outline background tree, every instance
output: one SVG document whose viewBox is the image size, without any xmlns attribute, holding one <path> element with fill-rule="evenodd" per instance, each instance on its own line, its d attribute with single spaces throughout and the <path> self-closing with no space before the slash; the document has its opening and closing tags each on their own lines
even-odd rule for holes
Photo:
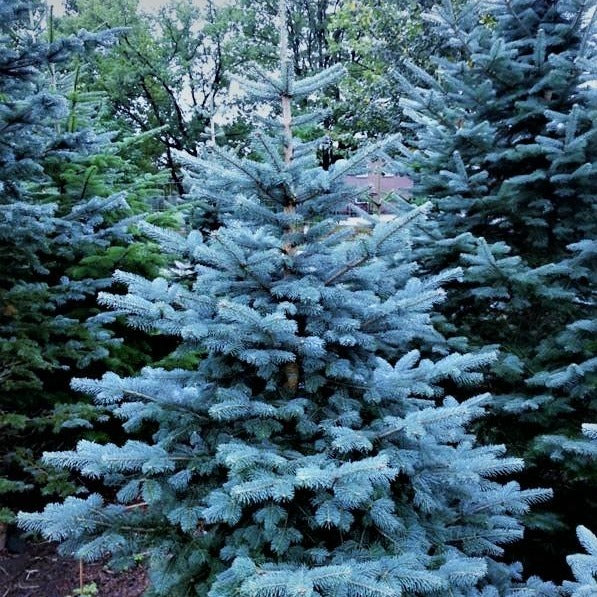
<svg viewBox="0 0 597 597">
<path fill-rule="evenodd" d="M 287 33 L 292 66 L 296 76 L 304 76 L 316 73 L 332 65 L 336 62 L 329 52 L 328 26 L 331 18 L 339 8 L 339 2 L 330 0 L 289 0 L 286 7 Z M 230 4 L 226 11 L 226 18 L 233 26 L 236 34 L 231 52 L 234 57 L 233 64 L 240 65 L 253 61 L 267 68 L 277 68 L 279 56 L 278 50 L 279 28 L 276 23 L 278 4 L 276 0 L 239 0 Z"/>
<path fill-rule="evenodd" d="M 348 76 L 341 82 L 338 103 L 334 107 L 334 136 L 350 146 L 356 143 L 351 138 L 356 130 L 365 138 L 401 131 L 400 89 L 394 78 L 394 72 L 403 73 L 406 60 L 423 67 L 432 67 L 432 57 L 445 51 L 434 34 L 432 25 L 423 16 L 435 4 L 434 0 L 361 0 L 340 3 L 339 7 L 329 20 L 328 28 L 329 52 L 336 61 L 341 61 L 347 66 Z"/>
<path fill-rule="evenodd" d="M 127 132 L 145 132 L 159 128 L 158 143 L 144 145 L 153 166 L 165 167 L 169 173 L 175 194 L 182 195 L 184 191 L 178 166 L 174 158 L 174 152 L 183 150 L 196 156 L 197 142 L 209 131 L 212 117 L 225 85 L 223 74 L 226 63 L 223 47 L 225 25 L 220 18 L 219 12 L 211 1 L 198 5 L 190 0 L 174 1 L 162 7 L 157 14 L 144 14 L 140 12 L 138 0 L 78 0 L 66 17 L 60 20 L 60 28 L 68 33 L 83 27 L 93 30 L 109 27 L 127 27 L 117 46 L 109 54 L 94 54 L 92 68 L 84 82 L 88 90 L 100 90 L 108 96 L 111 112 L 109 116 L 117 119 Z"/>
<path fill-rule="evenodd" d="M 556 496 L 543 513 L 530 519 L 536 530 L 520 548 L 532 569 L 555 570 L 571 547 L 570 529 L 595 515 L 595 468 L 581 459 L 562 458 L 561 442 L 577 436 L 582 422 L 595 420 L 595 404 L 590 397 L 595 382 L 594 331 L 594 271 L 589 264 L 595 249 L 594 191 L 597 138 L 595 125 L 596 89 L 586 81 L 595 80 L 594 14 L 589 2 L 572 0 L 551 2 L 519 0 L 511 2 L 471 3 L 459 10 L 446 0 L 431 13 L 438 31 L 454 54 L 453 59 L 438 59 L 435 77 L 411 64 L 411 82 L 402 76 L 402 88 L 408 97 L 401 102 L 416 134 L 414 153 L 404 148 L 417 183 L 415 195 L 435 201 L 437 227 L 423 236 L 420 253 L 429 272 L 459 263 L 466 266 L 464 282 L 452 293 L 444 311 L 450 333 L 470 338 L 471 347 L 499 346 L 502 353 L 489 382 L 496 414 L 485 429 L 485 436 L 506 443 L 531 464 L 526 474 L 530 482 L 554 486 Z"/>
</svg>

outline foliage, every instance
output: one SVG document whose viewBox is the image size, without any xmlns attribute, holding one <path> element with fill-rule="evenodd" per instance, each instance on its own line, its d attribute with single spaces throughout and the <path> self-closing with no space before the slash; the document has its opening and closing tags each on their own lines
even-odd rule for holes
<svg viewBox="0 0 597 597">
<path fill-rule="evenodd" d="M 358 130 L 363 137 L 373 137 L 399 131 L 402 119 L 401 110 L 399 105 L 400 91 L 394 79 L 394 72 L 403 73 L 405 61 L 410 61 L 422 67 L 431 66 L 431 56 L 441 54 L 442 48 L 438 37 L 433 35 L 433 28 L 424 18 L 425 11 L 429 10 L 435 2 L 428 0 L 361 0 L 341 3 L 339 9 L 330 19 L 328 27 L 329 53 L 347 65 L 348 75 L 340 86 L 340 94 L 334 106 L 334 137 L 350 145 L 355 145 L 354 134 Z"/>
<path fill-rule="evenodd" d="M 292 66 L 296 76 L 305 76 L 313 74 L 333 65 L 335 62 L 329 51 L 328 30 L 330 19 L 338 9 L 338 3 L 327 0 L 287 0 L 285 12 L 286 30 Z M 233 41 L 234 45 L 228 51 L 234 57 L 233 64 L 241 66 L 250 61 L 257 63 L 266 68 L 276 68 L 279 59 L 278 48 L 280 30 L 278 22 L 278 2 L 274 0 L 239 0 L 228 7 L 225 17 L 231 25 L 237 36 Z"/>
<path fill-rule="evenodd" d="M 95 582 L 91 582 L 85 584 L 78 588 L 73 591 L 73 595 L 80 597 L 93 597 L 99 594 L 99 590 Z M 66 597 L 71 597 L 70 595 Z"/>
<path fill-rule="evenodd" d="M 471 347 L 500 346 L 501 353 L 489 382 L 496 416 L 488 421 L 484 436 L 507 443 L 530 463 L 527 479 L 554 487 L 556 500 L 528 523 L 538 529 L 521 548 L 523 555 L 535 568 L 555 570 L 567 551 L 567 530 L 595 516 L 595 469 L 582 458 L 562 458 L 562 444 L 577 436 L 582 422 L 595 419 L 595 402 L 590 397 L 595 385 L 594 330 L 594 270 L 590 264 L 595 250 L 594 187 L 597 160 L 596 109 L 595 69 L 594 18 L 589 2 L 570 0 L 548 2 L 527 0 L 499 1 L 489 4 L 472 2 L 459 11 L 447 0 L 436 7 L 431 15 L 453 59 L 438 59 L 435 77 L 410 64 L 410 79 L 399 76 L 405 97 L 401 103 L 414 131 L 414 151 L 402 147 L 416 181 L 416 194 L 433 200 L 437 210 L 436 226 L 421 232 L 419 254 L 431 273 L 458 264 L 465 266 L 464 283 L 452 293 L 444 311 L 447 331 L 470 340 Z"/>
<path fill-rule="evenodd" d="M 577 554 L 568 556 L 567 560 L 576 578 L 576 582 L 565 582 L 564 587 L 566 594 L 575 597 L 589 597 L 597 592 L 597 537 L 584 526 L 580 526 L 577 530 L 578 539 L 583 546 L 587 550 L 588 554 Z"/>
<path fill-rule="evenodd" d="M 334 159 L 356 147 L 365 139 L 397 131 L 401 120 L 393 74 L 394 70 L 401 71 L 405 60 L 410 59 L 420 65 L 428 64 L 432 53 L 441 50 L 423 16 L 424 11 L 432 6 L 432 1 L 401 0 L 334 2 L 327 0 L 292 0 L 287 3 L 286 14 L 287 30 L 294 72 L 296 76 L 310 75 L 338 63 L 347 66 L 347 76 L 317 101 L 330 112 L 324 123 L 334 142 Z M 276 23 L 277 2 L 270 0 L 238 1 L 231 4 L 224 16 L 229 22 L 234 35 L 225 47 L 225 52 L 231 56 L 230 67 L 241 73 L 248 61 L 253 61 L 266 68 L 272 68 L 277 62 L 278 29 Z"/>
<path fill-rule="evenodd" d="M 138 0 L 77 0 L 69 14 L 60 21 L 60 30 L 68 32 L 84 27 L 92 30 L 108 27 L 126 27 L 126 31 L 120 36 L 120 42 L 109 54 L 94 54 L 92 68 L 85 82 L 87 88 L 105 93 L 109 101 L 111 114 L 127 132 L 146 132 L 159 128 L 159 135 L 150 137 L 153 141 L 142 146 L 142 156 L 152 165 L 167 168 L 173 186 L 172 194 L 183 195 L 182 182 L 173 152 L 183 150 L 196 155 L 196 144 L 209 128 L 225 84 L 223 76 L 226 60 L 222 47 L 225 27 L 212 1 L 198 5 L 191 0 L 173 1 L 161 8 L 157 15 L 140 13 Z"/>
<path fill-rule="evenodd" d="M 110 276 L 116 263 L 151 275 L 164 259 L 145 244 L 133 243 L 131 214 L 139 211 L 155 188 L 155 176 L 138 172 L 123 155 L 134 144 L 129 140 L 113 141 L 114 133 L 98 127 L 103 97 L 80 91 L 79 82 L 88 50 L 113 44 L 117 31 L 57 38 L 44 6 L 37 2 L 1 2 L 0 7 L 2 17 L 0 47 L 0 183 L 3 218 L 0 222 L 0 252 L 4 264 L 0 273 L 0 351 L 3 368 L 0 377 L 0 419 L 2 450 L 2 493 L 11 489 L 21 492 L 35 488 L 41 495 L 63 495 L 74 489 L 65 474 L 40 467 L 37 460 L 42 450 L 62 444 L 51 433 L 60 433 L 70 441 L 77 436 L 102 437 L 106 415 L 87 404 L 60 404 L 73 402 L 67 386 L 73 371 L 98 371 L 98 362 L 109 359 L 116 368 L 115 356 L 122 351 L 105 322 L 98 319 L 95 298 L 99 289 L 111 286 Z M 148 360 L 142 350 L 128 350 L 129 362 L 143 364 Z M 24 499 L 22 494 L 3 502 L 8 506 Z"/>
<path fill-rule="evenodd" d="M 45 461 L 102 481 L 114 491 L 112 500 L 93 493 L 48 506 L 41 514 L 20 514 L 21 525 L 63 542 L 63 551 L 91 561 L 111 553 L 114 563 L 130 564 L 137 553 L 148 553 L 152 595 L 249 596 L 350 595 L 356 597 L 445 594 L 489 597 L 515 590 L 527 595 L 556 595 L 555 587 L 535 579 L 520 585 L 520 568 L 499 562 L 504 545 L 521 537 L 520 515 L 551 492 L 544 490 L 523 490 L 514 482 L 501 483 L 495 477 L 521 469 L 521 460 L 504 456 L 504 446 L 479 446 L 465 427 L 483 414 L 488 396 L 471 396 L 470 388 L 483 379 L 479 369 L 494 359 L 493 353 L 451 353 L 423 359 L 414 346 L 439 338 L 429 321 L 433 305 L 442 300 L 441 285 L 459 274 L 452 269 L 437 276 L 417 277 L 409 233 L 428 208 L 407 209 L 387 223 L 372 215 L 364 232 L 343 225 L 337 211 L 358 192 L 342 179 L 383 149 L 377 145 L 324 169 L 316 165 L 315 142 L 300 142 L 293 136 L 291 103 L 337 81 L 343 69 L 336 67 L 295 82 L 282 35 L 280 73 L 270 76 L 257 69 L 241 85 L 259 100 L 270 104 L 275 115 L 255 131 L 251 157 L 242 158 L 229 149 L 213 147 L 199 158 L 183 157 L 195 181 L 188 194 L 201 194 L 201 181 L 219 181 L 220 197 L 212 204 L 221 223 L 206 237 L 195 229 L 186 236 L 145 225 L 145 231 L 181 260 L 171 275 L 150 280 L 120 271 L 115 279 L 128 287 L 127 295 L 102 294 L 102 302 L 126 316 L 132 326 L 179 337 L 179 353 L 202 349 L 206 355 L 192 370 L 145 368 L 139 376 L 126 378 L 108 372 L 101 380 L 79 379 L 73 383 L 121 418 L 130 433 L 150 423 L 155 430 L 151 443 L 131 439 L 122 445 L 81 441 L 75 450 L 45 454 Z M 442 385 L 448 379 L 461 399 L 444 395 Z"/>
<path fill-rule="evenodd" d="M 575 582 L 565 581 L 562 586 L 566 594 L 575 597 L 589 597 L 597 591 L 597 539 L 594 534 L 582 525 L 577 528 L 577 535 L 580 542 L 588 553 L 568 556 L 567 561 L 575 577 Z M 597 424 L 584 424 L 583 429 L 584 441 L 575 443 L 567 448 L 574 452 L 578 452 L 580 448 L 585 456 L 590 455 L 594 461 L 597 457 Z"/>
</svg>

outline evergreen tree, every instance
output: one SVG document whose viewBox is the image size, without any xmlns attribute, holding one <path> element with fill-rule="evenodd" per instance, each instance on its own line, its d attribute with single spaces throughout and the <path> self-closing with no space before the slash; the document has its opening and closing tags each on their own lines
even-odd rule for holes
<svg viewBox="0 0 597 597">
<path fill-rule="evenodd" d="M 206 184 L 219 188 L 218 210 L 221 224 L 205 238 L 196 229 L 186 236 L 145 226 L 165 249 L 181 256 L 175 276 L 151 280 L 119 271 L 115 278 L 128 286 L 128 295 L 102 294 L 102 301 L 128 317 L 131 325 L 180 338 L 179 353 L 201 349 L 205 355 L 194 370 L 145 368 L 138 377 L 123 378 L 111 372 L 99 380 L 79 379 L 73 384 L 119 415 L 130 433 L 150 425 L 155 431 L 151 443 L 131 439 L 122 446 L 81 441 L 74 451 L 45 454 L 46 461 L 105 482 L 114 497 L 106 500 L 96 493 L 48 506 L 41 514 L 20 514 L 21 525 L 63 542 L 62 551 L 90 560 L 109 554 L 123 566 L 139 553 L 148 554 L 152 595 L 229 597 L 320 596 L 384 597 L 438 595 L 496 597 L 515 589 L 525 595 L 555 595 L 555 588 L 536 579 L 517 588 L 521 568 L 500 563 L 503 545 L 521 537 L 519 517 L 531 503 L 549 496 L 547 490 L 521 490 L 515 482 L 499 483 L 494 476 L 520 469 L 521 460 L 505 457 L 503 446 L 479 446 L 465 425 L 482 415 L 488 396 L 471 396 L 467 387 L 480 381 L 479 368 L 493 359 L 493 353 L 446 355 L 423 360 L 415 347 L 438 338 L 430 322 L 432 306 L 443 298 L 440 285 L 458 272 L 420 278 L 413 260 L 408 232 L 427 206 L 409 210 L 386 223 L 372 215 L 363 231 L 342 225 L 337 211 L 360 192 L 346 185 L 344 177 L 381 150 L 373 146 L 324 170 L 316 165 L 315 143 L 299 142 L 291 131 L 311 116 L 292 114 L 292 102 L 314 93 L 343 74 L 340 67 L 295 82 L 282 33 L 280 74 L 270 75 L 257 68 L 252 78 L 241 81 L 248 92 L 271 105 L 273 114 L 254 135 L 251 157 L 244 158 L 216 146 L 200 159 L 184 158 L 191 173 L 189 194 L 200 194 Z M 450 379 L 462 400 L 443 394 L 441 383 Z"/>
<path fill-rule="evenodd" d="M 589 398 L 595 382 L 594 333 L 594 270 L 591 264 L 595 250 L 594 192 L 597 162 L 597 91 L 591 82 L 596 79 L 594 3 L 580 0 L 499 0 L 490 4 L 471 2 L 459 11 L 447 0 L 430 13 L 452 56 L 438 61 L 436 77 L 411 65 L 411 79 L 399 77 L 408 97 L 401 102 L 412 123 L 414 151 L 404 149 L 416 180 L 416 195 L 432 199 L 437 209 L 437 226 L 424 231 L 419 255 L 430 272 L 460 264 L 465 266 L 464 282 L 452 293 L 444 311 L 447 331 L 470 338 L 472 347 L 499 346 L 501 353 L 488 387 L 494 395 L 493 405 L 501 414 L 490 420 L 486 430 L 489 439 L 506 442 L 529 462 L 532 482 L 554 486 L 556 499 L 534 522 L 540 529 L 559 529 L 569 536 L 569 529 L 595 516 L 597 505 L 592 497 L 597 479 L 593 465 L 587 467 L 582 459 L 567 458 L 554 464 L 549 458 L 560 459 L 562 438 L 575 438 L 582 422 L 595 420 L 595 402 Z M 526 557 L 540 567 L 562 564 L 567 542 L 562 536 L 538 536 L 538 542 L 522 546 Z"/>
<path fill-rule="evenodd" d="M 564 581 L 563 586 L 565 594 L 574 597 L 589 597 L 597 593 L 597 537 L 585 527 L 581 525 L 577 529 L 577 535 L 580 542 L 588 553 L 568 556 L 567 561 L 573 572 L 576 581 Z M 595 461 L 597 457 L 597 424 L 585 424 L 583 428 L 583 433 L 587 439 L 582 444 L 582 451 L 584 455 L 590 454 Z M 576 441 L 574 446 L 569 446 L 570 442 L 566 442 L 573 452 L 580 448 Z"/>
<path fill-rule="evenodd" d="M 77 84 L 80 68 L 73 63 L 99 45 L 112 44 L 116 31 L 93 35 L 82 31 L 79 35 L 56 40 L 52 20 L 42 2 L 0 2 L 0 201 L 3 209 L 0 221 L 0 357 L 2 364 L 0 379 L 0 493 L 29 489 L 23 481 L 33 481 L 49 493 L 70 489 L 63 475 L 53 475 L 35 463 L 42 450 L 58 444 L 48 431 L 77 427 L 91 428 L 90 422 L 102 414 L 89 405 L 68 406 L 60 402 L 72 402 L 68 384 L 73 372 L 98 371 L 91 368 L 117 347 L 103 321 L 90 317 L 97 314 L 96 291 L 112 284 L 110 277 L 116 259 L 139 271 L 139 261 L 151 254 L 130 243 L 130 211 L 121 188 L 126 185 L 137 208 L 153 180 L 131 171 L 120 154 L 127 143 L 112 143 L 113 133 L 96 127 L 102 98 L 81 94 Z M 0 522 L 11 519 L 10 506 L 23 497 L 4 498 Z M 128 184 L 135 177 L 136 185 Z"/>
</svg>

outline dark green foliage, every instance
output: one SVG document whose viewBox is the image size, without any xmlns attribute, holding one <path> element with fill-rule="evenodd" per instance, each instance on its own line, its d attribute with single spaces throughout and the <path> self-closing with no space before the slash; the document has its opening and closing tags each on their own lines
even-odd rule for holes
<svg viewBox="0 0 597 597">
<path fill-rule="evenodd" d="M 50 494 L 73 490 L 64 476 L 40 467 L 36 462 L 43 449 L 80 436 L 81 428 L 89 438 L 105 437 L 104 413 L 85 404 L 60 404 L 74 402 L 68 385 L 74 371 L 102 371 L 101 361 L 109 359 L 113 367 L 119 368 L 115 358 L 120 353 L 133 366 L 147 363 L 147 347 L 130 348 L 124 354 L 113 334 L 119 328 L 97 319 L 96 291 L 111 285 L 110 274 L 118 264 L 151 275 L 166 261 L 151 245 L 133 242 L 131 216 L 142 208 L 160 183 L 159 177 L 136 170 L 124 156 L 135 149 L 133 141 L 113 141 L 115 134 L 100 126 L 103 97 L 80 91 L 80 75 L 88 50 L 114 43 L 116 31 L 93 35 L 83 31 L 76 36 L 57 39 L 45 8 L 40 2 L 0 2 L 0 200 L 0 252 L 2 263 L 0 274 L 0 415 L 3 491 L 11 487 L 8 477 L 34 482 L 41 493 Z M 16 496 L 4 504 L 23 503 L 23 497 Z M 21 491 L 30 488 L 17 481 L 13 489 Z"/>
</svg>

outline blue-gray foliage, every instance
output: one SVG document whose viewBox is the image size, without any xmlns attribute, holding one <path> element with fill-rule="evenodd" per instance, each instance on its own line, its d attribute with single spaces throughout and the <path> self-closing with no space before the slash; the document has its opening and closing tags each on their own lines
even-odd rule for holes
<svg viewBox="0 0 597 597">
<path fill-rule="evenodd" d="M 79 379 L 72 384 L 120 417 L 128 433 L 154 428 L 152 442 L 131 439 L 123 445 L 80 442 L 75 450 L 45 454 L 45 461 L 104 482 L 113 498 L 93 494 L 50 505 L 41 513 L 20 515 L 21 526 L 62 542 L 63 551 L 91 561 L 111 553 L 114 562 L 125 566 L 138 553 L 147 554 L 152 595 L 216 597 L 346 597 L 556 595 L 556 588 L 535 578 L 522 584 L 520 566 L 501 563 L 504 546 L 522 537 L 521 518 L 533 503 L 549 498 L 549 490 L 525 489 L 502 477 L 523 468 L 521 459 L 508 457 L 503 446 L 479 445 L 467 425 L 483 415 L 489 396 L 473 394 L 483 368 L 495 358 L 494 352 L 450 353 L 430 322 L 434 306 L 445 297 L 440 285 L 460 275 L 455 269 L 435 276 L 419 276 L 412 255 L 411 230 L 424 219 L 428 206 L 407 210 L 387 222 L 374 215 L 360 229 L 345 224 L 337 211 L 356 194 L 344 181 L 345 173 L 362 166 L 380 147 L 368 148 L 324 171 L 315 161 L 315 144 L 297 142 L 287 129 L 290 99 L 307 94 L 341 74 L 337 68 L 304 83 L 295 82 L 285 62 L 279 76 L 255 72 L 248 89 L 272 103 L 273 118 L 256 133 L 250 159 L 214 146 L 199 159 L 182 156 L 188 171 L 189 193 L 217 210 L 216 228 L 204 236 L 197 229 L 184 236 L 147 226 L 146 231 L 180 259 L 176 272 L 153 280 L 118 271 L 115 279 L 128 287 L 127 295 L 101 294 L 101 301 L 136 327 L 179 338 L 178 353 L 202 351 L 203 357 L 193 370 L 149 368 L 128 379 L 109 372 L 101 380 Z M 417 349 L 439 344 L 441 354 Z M 443 390 L 448 383 L 455 396 Z"/>
<path fill-rule="evenodd" d="M 0 350 L 5 365 L 1 381 L 3 393 L 40 387 L 39 372 L 45 369 L 58 368 L 68 363 L 83 365 L 105 353 L 101 336 L 96 335 L 93 324 L 84 324 L 73 319 L 67 305 L 93 295 L 110 280 L 71 280 L 66 274 L 68 267 L 93 251 L 103 250 L 116 238 L 126 238 L 126 222 L 118 223 L 117 213 L 124 214 L 127 206 L 122 193 L 106 198 L 68 196 L 64 189 L 56 188 L 46 170 L 49 159 L 60 162 L 64 166 L 103 149 L 109 141 L 109 134 L 96 134 L 89 128 L 69 129 L 66 124 L 69 113 L 69 100 L 60 86 L 60 68 L 68 65 L 74 56 L 113 40 L 114 32 L 93 35 L 83 31 L 77 36 L 47 42 L 49 32 L 43 26 L 47 15 L 43 3 L 35 1 L 1 1 L 0 6 L 0 186 L 0 254 L 2 258 L 1 289 Z"/>
<path fill-rule="evenodd" d="M 565 594 L 575 597 L 591 597 L 597 593 L 597 538 L 590 530 L 583 526 L 579 526 L 577 530 L 578 539 L 587 552 L 586 554 L 576 554 L 568 556 L 567 560 L 574 574 L 576 581 L 566 581 L 563 586 Z"/>
<path fill-rule="evenodd" d="M 582 525 L 577 528 L 577 535 L 580 542 L 587 552 L 586 554 L 575 554 L 567 557 L 567 561 L 573 572 L 575 581 L 564 581 L 563 586 L 565 594 L 574 597 L 589 597 L 597 593 L 597 537 L 588 529 Z M 585 456 L 590 455 L 593 460 L 597 460 L 597 424 L 584 424 L 582 434 L 586 437 L 586 441 L 565 441 L 565 449 L 575 452 L 579 451 Z"/>
</svg>

